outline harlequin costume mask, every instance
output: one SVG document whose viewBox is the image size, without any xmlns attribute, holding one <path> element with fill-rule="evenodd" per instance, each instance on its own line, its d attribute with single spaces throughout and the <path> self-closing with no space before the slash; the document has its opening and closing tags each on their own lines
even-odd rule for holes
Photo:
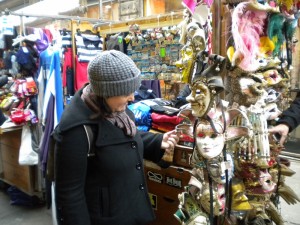
<svg viewBox="0 0 300 225">
<path fill-rule="evenodd" d="M 212 99 L 212 95 L 208 86 L 201 81 L 195 81 L 191 86 L 191 93 L 186 99 L 190 104 L 191 102 L 192 114 L 196 117 L 201 117 L 205 115 L 210 108 L 211 107 Z"/>
</svg>

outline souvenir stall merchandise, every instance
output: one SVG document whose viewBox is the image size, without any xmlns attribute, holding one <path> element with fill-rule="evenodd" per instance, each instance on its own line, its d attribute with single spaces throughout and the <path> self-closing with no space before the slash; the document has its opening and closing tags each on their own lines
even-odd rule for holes
<svg viewBox="0 0 300 225">
<path fill-rule="evenodd" d="M 127 22 L 112 23 L 108 25 L 99 26 L 100 33 L 105 36 L 105 49 L 112 49 L 121 50 L 132 58 L 141 71 L 142 79 L 142 84 L 149 89 L 153 90 L 153 92 L 158 98 L 171 99 L 178 94 L 181 80 L 180 70 L 175 66 L 175 62 L 179 57 L 181 46 L 179 42 L 179 28 L 177 25 L 181 20 L 182 12 L 172 12 L 167 14 L 137 19 L 133 21 Z"/>
<path fill-rule="evenodd" d="M 290 74 L 292 67 L 292 56 L 294 37 L 299 11 L 299 3 L 292 5 L 287 2 L 276 2 L 268 3 L 228 1 L 226 7 L 231 14 L 227 47 L 226 57 L 209 52 L 205 52 L 194 43 L 187 40 L 187 45 L 191 48 L 181 56 L 190 55 L 187 59 L 191 68 L 186 68 L 186 81 L 190 84 L 191 94 L 186 98 L 189 104 L 181 114 L 188 115 L 190 121 L 176 127 L 180 134 L 188 134 L 195 139 L 190 159 L 191 177 L 183 192 L 178 195 L 179 205 L 174 215 L 180 224 L 274 224 L 278 225 L 285 224 L 278 208 L 280 204 L 280 197 L 289 204 L 297 204 L 300 200 L 294 190 L 285 184 L 285 177 L 292 176 L 295 172 L 289 168 L 290 162 L 280 157 L 279 153 L 283 150 L 275 136 L 269 134 L 268 130 L 280 115 L 285 106 L 281 103 L 287 102 L 290 85 Z M 191 18 L 195 11 L 188 8 Z M 225 99 L 221 100 L 220 95 L 225 91 Z M 189 23 L 187 27 L 196 27 Z"/>
<path fill-rule="evenodd" d="M 92 24 L 87 22 L 78 24 L 73 20 L 72 24 L 73 46 L 73 50 L 72 48 L 73 53 L 74 65 L 73 70 L 75 71 L 74 76 L 74 85 L 75 91 L 79 89 L 87 82 L 88 82 L 87 77 L 87 67 L 88 63 L 95 55 L 103 50 L 103 39 L 98 32 L 94 30 Z"/>
<path fill-rule="evenodd" d="M 15 51 L 7 51 L 8 70 L 5 70 L 5 76 L 3 76 L 2 94 L 1 108 L 12 122 L 5 125 L 24 127 L 28 125 L 35 128 L 31 133 L 32 140 L 36 149 L 32 149 L 39 155 L 39 169 L 42 169 L 42 176 L 45 176 L 46 168 L 48 160 L 48 145 L 50 134 L 60 119 L 64 106 L 72 96 L 76 90 L 80 88 L 87 80 L 86 72 L 82 74 L 86 69 L 89 59 L 103 49 L 103 40 L 97 32 L 97 28 L 87 21 L 71 20 L 70 29 L 52 30 L 28 27 L 24 28 L 24 36 L 16 36 L 13 41 L 13 46 Z M 10 183 L 14 184 L 18 182 L 13 178 Z M 122 41 L 124 45 L 123 39 L 118 38 L 118 43 Z M 36 180 L 40 184 L 44 186 L 42 181 Z M 32 191 L 26 191 L 26 193 L 32 194 Z M 43 188 L 39 186 L 39 191 Z M 47 198 L 51 197 L 47 193 Z M 39 179 L 41 175 L 38 174 Z"/>
<path fill-rule="evenodd" d="M 64 107 L 63 98 L 61 74 L 61 48 L 60 43 L 64 43 L 64 47 L 69 47 L 65 40 L 60 40 L 61 35 L 54 31 L 46 29 L 26 27 L 24 30 L 24 36 L 20 35 L 15 35 L 11 42 L 7 42 L 8 44 L 4 50 L 4 58 L 5 66 L 1 71 L 1 111 L 5 116 L 6 121 L 1 125 L 1 145 L 6 143 L 7 139 L 15 135 L 15 144 L 4 145 L 1 151 L 1 154 L 5 160 L 9 150 L 11 155 L 16 154 L 7 160 L 9 164 L 14 166 L 16 172 L 14 174 L 11 167 L 1 162 L 1 168 L 3 165 L 3 171 L 1 179 L 10 184 L 14 185 L 21 190 L 30 195 L 37 195 L 41 197 L 44 189 L 44 184 L 42 172 L 44 173 L 47 162 L 47 145 L 50 134 L 59 121 Z"/>
<path fill-rule="evenodd" d="M 296 173 L 289 168 L 289 162 L 278 156 L 283 147 L 279 145 L 276 137 L 268 134 L 268 128 L 273 125 L 289 101 L 290 77 L 293 61 L 292 53 L 295 42 L 294 37 L 299 9 L 299 2 L 292 5 L 287 2 L 272 2 L 268 3 L 229 1 L 223 2 L 230 15 L 230 26 L 226 32 L 226 55 L 213 52 L 210 8 L 213 2 L 208 1 L 202 2 L 183 0 L 185 8 L 183 20 L 176 26 L 159 26 L 147 29 L 136 21 L 125 30 L 114 28 L 112 24 L 105 29 L 100 26 L 101 37 L 90 23 L 71 21 L 71 32 L 65 29 L 61 31 L 62 41 L 56 41 L 62 44 L 62 54 L 55 44 L 50 34 L 46 32 L 37 39 L 33 30 L 27 29 L 31 34 L 16 38 L 15 43 L 23 43 L 21 48 L 14 52 L 7 51 L 9 77 L 2 76 L 0 80 L 2 93 L 0 107 L 11 119 L 14 123 L 20 125 L 29 124 L 33 126 L 39 123 L 44 127 L 44 139 L 39 139 L 40 147 L 41 167 L 44 173 L 48 158 L 47 144 L 50 133 L 58 122 L 65 102 L 87 81 L 86 68 L 90 57 L 103 49 L 116 48 L 125 52 L 133 59 L 142 72 L 145 92 L 134 93 L 142 99 L 128 107 L 134 112 L 138 129 L 164 132 L 175 128 L 180 136 L 180 141 L 174 152 L 174 156 L 165 160 L 173 165 L 166 169 L 145 162 L 145 171 L 149 188 L 149 195 L 158 219 L 153 224 L 179 223 L 184 224 L 285 224 L 278 209 L 280 197 L 289 204 L 297 204 L 300 200 L 291 187 L 286 185 L 285 178 Z M 189 103 L 179 108 L 170 107 L 177 94 L 171 95 L 169 99 L 160 99 L 162 81 L 157 84 L 157 79 L 187 84 L 190 89 L 186 99 Z M 163 24 L 158 16 L 154 25 Z M 102 39 L 106 33 L 106 42 Z M 64 63 L 61 65 L 61 55 Z"/>
</svg>

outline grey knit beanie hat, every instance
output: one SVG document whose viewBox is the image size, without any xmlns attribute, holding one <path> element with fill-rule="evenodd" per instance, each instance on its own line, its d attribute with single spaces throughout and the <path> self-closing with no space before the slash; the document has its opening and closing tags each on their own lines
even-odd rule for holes
<svg viewBox="0 0 300 225">
<path fill-rule="evenodd" d="M 136 66 L 132 59 L 125 54 L 119 51 L 113 50 L 103 51 L 92 60 L 88 63 L 88 78 L 93 91 L 97 95 L 103 97 L 108 97 L 117 96 L 128 95 L 132 93 L 139 88 L 140 84 L 140 70 Z"/>
</svg>

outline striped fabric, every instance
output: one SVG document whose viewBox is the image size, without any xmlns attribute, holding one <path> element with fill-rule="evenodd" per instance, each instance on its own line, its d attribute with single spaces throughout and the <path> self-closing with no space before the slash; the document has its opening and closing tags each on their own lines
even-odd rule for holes
<svg viewBox="0 0 300 225">
<path fill-rule="evenodd" d="M 75 34 L 76 45 L 76 49 L 79 63 L 80 62 L 88 62 L 95 57 L 98 53 L 102 52 L 103 48 L 103 38 L 98 35 L 94 34 Z"/>
<path fill-rule="evenodd" d="M 61 40 L 62 38 L 61 43 L 63 48 L 71 48 L 72 46 L 72 37 L 70 33 L 63 33 L 65 34 L 61 34 Z"/>
</svg>

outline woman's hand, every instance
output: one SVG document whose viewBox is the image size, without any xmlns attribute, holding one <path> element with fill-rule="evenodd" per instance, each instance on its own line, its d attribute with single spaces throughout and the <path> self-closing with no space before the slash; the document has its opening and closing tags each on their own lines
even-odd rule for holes
<svg viewBox="0 0 300 225">
<path fill-rule="evenodd" d="M 179 140 L 179 136 L 178 138 L 177 133 L 174 129 L 173 131 L 171 131 L 164 133 L 162 142 L 161 147 L 163 149 L 165 149 L 165 152 L 162 158 L 164 161 L 172 163 L 171 162 L 173 161 L 174 149 L 176 145 Z"/>
<path fill-rule="evenodd" d="M 175 147 L 179 140 L 179 136 L 178 138 L 176 131 L 174 130 L 172 131 L 171 131 L 164 133 L 162 142 L 161 147 L 161 149 L 165 149 L 166 152 L 171 154 L 172 153 L 173 153 Z"/>
<path fill-rule="evenodd" d="M 282 147 L 283 146 L 287 138 L 289 131 L 289 127 L 285 124 L 280 124 L 276 126 L 271 128 L 268 130 L 270 134 L 271 133 L 276 134 L 276 133 L 280 135 L 280 138 L 279 143 Z"/>
</svg>

